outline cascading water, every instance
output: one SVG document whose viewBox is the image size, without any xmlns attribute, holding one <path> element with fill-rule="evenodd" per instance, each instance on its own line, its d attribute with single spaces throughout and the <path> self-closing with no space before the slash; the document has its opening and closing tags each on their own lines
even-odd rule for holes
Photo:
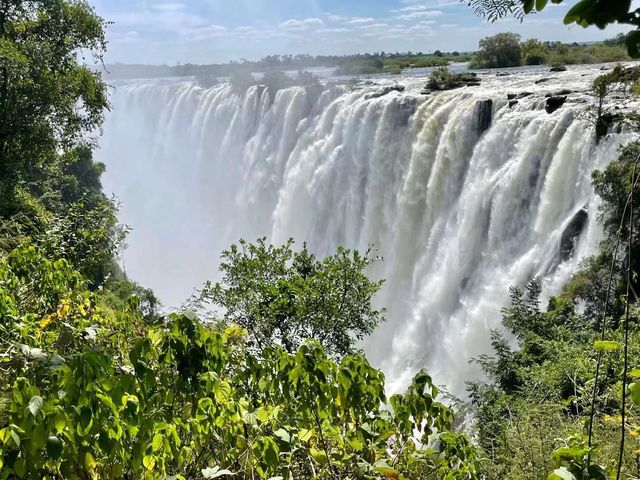
<svg viewBox="0 0 640 480">
<path fill-rule="evenodd" d="M 581 259 L 595 251 L 601 232 L 595 220 L 598 202 L 591 189 L 591 172 L 611 162 L 626 135 L 614 133 L 596 147 L 592 127 L 583 114 L 588 98 L 584 92 L 599 70 L 595 67 L 574 69 L 537 86 L 541 71 L 525 72 L 502 78 L 486 74 L 482 86 L 425 96 L 418 93 L 425 79 L 400 78 L 404 92 L 384 87 L 396 82 L 384 79 L 355 89 L 334 85 L 319 89 L 299 87 L 278 91 L 274 99 L 267 88 L 255 87 L 238 96 L 227 83 L 204 90 L 191 81 L 127 83 L 115 87 L 99 158 L 109 166 L 105 184 L 123 202 L 122 219 L 134 228 L 125 257 L 128 273 L 157 292 L 169 305 L 179 302 L 206 279 L 215 279 L 219 252 L 237 239 L 267 236 L 276 244 L 292 236 L 323 256 L 341 245 L 362 250 L 373 244 L 383 259 L 371 273 L 388 281 L 378 301 L 388 308 L 388 321 L 365 343 L 368 358 L 386 371 L 391 391 L 403 387 L 417 370 L 423 367 L 454 393 L 463 393 L 465 381 L 479 373 L 468 360 L 489 350 L 490 330 L 500 325 L 500 311 L 509 301 L 509 285 L 522 285 L 536 275 L 542 278 L 546 294 L 556 293 L 576 269 Z M 549 115 L 545 110 L 545 95 L 561 88 L 574 90 L 563 107 Z M 506 92 L 522 93 L 529 89 L 536 92 L 510 104 Z"/>
</svg>

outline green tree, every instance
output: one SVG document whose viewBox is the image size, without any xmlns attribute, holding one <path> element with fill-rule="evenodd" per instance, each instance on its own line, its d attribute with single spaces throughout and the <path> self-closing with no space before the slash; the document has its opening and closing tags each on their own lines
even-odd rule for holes
<svg viewBox="0 0 640 480">
<path fill-rule="evenodd" d="M 364 272 L 373 261 L 369 251 L 364 255 L 340 247 L 336 254 L 320 260 L 307 250 L 306 243 L 300 251 L 293 251 L 293 240 L 280 247 L 269 245 L 263 237 L 254 244 L 243 241 L 223 253 L 220 269 L 223 274 L 222 283 L 206 285 L 200 298 L 222 311 L 227 321 L 248 329 L 251 346 L 260 350 L 269 344 L 280 343 L 290 352 L 295 352 L 306 339 L 316 339 L 331 355 L 342 356 L 354 351 L 356 341 L 371 333 L 384 317 L 384 311 L 373 307 L 373 297 L 383 283 L 371 281 Z"/>
<path fill-rule="evenodd" d="M 525 65 L 541 65 L 546 63 L 548 55 L 548 49 L 545 44 L 536 39 L 529 39 L 521 44 L 522 60 Z"/>
<path fill-rule="evenodd" d="M 494 36 L 485 38 L 480 41 L 480 49 L 478 53 L 479 67 L 484 68 L 502 68 L 519 66 L 521 63 L 521 55 L 520 36 L 513 33 L 501 33 Z"/>
<path fill-rule="evenodd" d="M 583 27 L 596 26 L 601 29 L 615 23 L 632 26 L 636 29 L 627 35 L 626 44 L 630 55 L 635 58 L 640 57 L 640 16 L 632 0 L 571 0 L 573 5 L 566 15 L 564 20 L 565 24 L 576 24 Z M 473 7 L 477 14 L 487 18 L 492 22 L 509 15 L 515 15 L 521 17 L 532 12 L 544 10 L 548 4 L 548 0 L 470 0 L 469 5 Z M 555 4 L 563 3 L 563 0 L 551 0 Z"/>
<path fill-rule="evenodd" d="M 55 162 L 60 151 L 66 151 L 86 141 L 86 135 L 101 126 L 103 110 L 108 106 L 106 88 L 99 74 L 81 62 L 79 55 L 86 51 L 99 61 L 105 49 L 104 22 L 86 2 L 73 0 L 8 0 L 0 3 L 0 195 L 1 201 L 0 214 L 8 216 L 20 209 L 15 203 L 17 187 L 42 179 L 44 168 Z"/>
</svg>

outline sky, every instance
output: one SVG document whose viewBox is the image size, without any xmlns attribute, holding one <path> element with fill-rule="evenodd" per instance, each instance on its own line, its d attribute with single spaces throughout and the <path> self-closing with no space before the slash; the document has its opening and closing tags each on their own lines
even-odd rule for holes
<svg viewBox="0 0 640 480">
<path fill-rule="evenodd" d="M 562 18 L 575 0 L 565 1 L 565 5 L 549 5 L 544 12 L 527 17 L 522 23 L 515 19 L 506 19 L 492 25 L 475 16 L 471 8 L 458 0 L 152 0 L 90 0 L 99 14 L 111 23 L 108 28 L 109 50 L 106 62 L 161 64 L 193 63 L 208 64 L 244 59 L 255 60 L 271 54 L 300 54 L 325 55 L 391 51 L 432 52 L 436 50 L 449 51 L 474 51 L 481 38 L 501 32 L 509 31 L 521 34 L 523 38 L 571 42 L 580 42 L 602 40 L 623 31 L 622 27 L 612 26 L 604 32 L 594 27 L 586 29 L 576 26 L 563 26 Z"/>
</svg>

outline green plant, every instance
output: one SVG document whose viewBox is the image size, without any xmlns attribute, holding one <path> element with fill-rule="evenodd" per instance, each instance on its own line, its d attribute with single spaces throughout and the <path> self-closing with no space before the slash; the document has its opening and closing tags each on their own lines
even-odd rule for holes
<svg viewBox="0 0 640 480">
<path fill-rule="evenodd" d="M 171 315 L 161 322 L 146 323 L 134 296 L 120 312 L 102 308 L 99 295 L 85 290 L 83 279 L 64 261 L 50 261 L 33 246 L 16 250 L 0 262 L 0 319 L 2 356 L 0 406 L 0 478 L 221 478 L 395 478 L 476 480 L 477 462 L 475 450 L 464 436 L 452 431 L 453 411 L 436 400 L 438 391 L 424 372 L 416 375 L 406 394 L 390 397 L 388 408 L 382 373 L 372 368 L 361 355 L 348 355 L 339 364 L 328 357 L 318 342 L 304 342 L 296 352 L 289 353 L 279 346 L 269 346 L 256 355 L 246 350 L 247 331 L 235 324 L 223 329 L 203 325 L 191 314 Z"/>
<path fill-rule="evenodd" d="M 277 342 L 290 352 L 295 352 L 306 339 L 314 338 L 332 355 L 343 356 L 354 351 L 354 342 L 371 333 L 384 317 L 384 310 L 374 309 L 372 299 L 383 283 L 369 280 L 364 271 L 374 261 L 368 251 L 364 254 L 339 248 L 335 255 L 319 260 L 304 245 L 301 251 L 293 251 L 293 240 L 280 247 L 269 245 L 264 238 L 252 244 L 242 240 L 223 253 L 220 269 L 223 274 L 222 283 L 205 285 L 201 297 L 203 301 L 222 310 L 226 321 L 237 324 L 248 330 L 250 346 L 258 350 Z"/>
</svg>

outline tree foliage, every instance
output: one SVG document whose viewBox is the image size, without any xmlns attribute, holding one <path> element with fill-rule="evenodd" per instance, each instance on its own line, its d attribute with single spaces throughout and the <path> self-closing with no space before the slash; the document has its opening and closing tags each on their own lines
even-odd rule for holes
<svg viewBox="0 0 640 480">
<path fill-rule="evenodd" d="M 438 391 L 424 372 L 416 375 L 406 394 L 386 398 L 382 373 L 372 368 L 361 355 L 348 355 L 339 364 L 329 358 L 318 342 L 305 342 L 293 353 L 272 345 L 255 355 L 246 349 L 247 331 L 235 324 L 223 329 L 203 326 L 192 314 L 172 315 L 153 324 L 145 321 L 135 296 L 117 312 L 107 304 L 101 294 L 85 290 L 83 278 L 64 260 L 49 261 L 36 247 L 26 246 L 0 260 L 0 344 L 3 354 L 0 366 L 0 478 L 223 478 L 414 479 L 477 479 L 477 463 L 474 449 L 464 435 L 452 432 L 453 411 L 437 401 Z"/>
<path fill-rule="evenodd" d="M 104 23 L 85 2 L 64 0 L 8 0 L 0 3 L 0 193 L 5 200 L 13 198 L 17 185 L 40 180 L 44 168 L 55 160 L 60 150 L 66 150 L 84 140 L 84 135 L 100 126 L 104 109 L 107 105 L 106 88 L 98 73 L 91 71 L 77 56 L 86 50 L 100 59 L 106 45 L 103 29 Z M 3 202 L 2 214 L 11 214 L 12 203 Z"/>
<path fill-rule="evenodd" d="M 570 9 L 567 13 L 564 20 L 565 24 L 576 24 L 583 27 L 596 26 L 602 30 L 612 24 L 616 23 L 633 26 L 636 30 L 627 35 L 625 41 L 630 55 L 635 58 L 640 57 L 640 12 L 631 0 L 574 0 Z M 473 7 L 477 14 L 492 21 L 511 15 L 520 17 L 533 12 L 539 12 L 545 9 L 550 1 L 546 0 L 469 0 L 469 5 Z M 550 0 L 554 4 L 560 4 L 565 0 Z"/>
<path fill-rule="evenodd" d="M 292 239 L 280 247 L 269 245 L 263 237 L 253 244 L 243 241 L 223 253 L 220 267 L 223 277 L 220 283 L 207 285 L 202 292 L 202 299 L 223 311 L 226 320 L 247 329 L 251 346 L 259 350 L 273 343 L 281 344 L 288 352 L 295 352 L 307 338 L 317 339 L 331 355 L 342 356 L 354 352 L 356 341 L 371 333 L 384 317 L 384 311 L 373 307 L 373 297 L 383 283 L 369 280 L 364 270 L 373 262 L 369 251 L 364 254 L 339 248 L 335 254 L 319 261 L 304 245 L 301 251 L 294 251 Z"/>
<path fill-rule="evenodd" d="M 522 54 L 519 35 L 512 33 L 501 33 L 494 36 L 485 38 L 480 41 L 480 49 L 477 56 L 478 59 L 477 66 L 474 62 L 474 67 L 485 68 L 499 68 L 520 66 L 521 62 Z"/>
</svg>

